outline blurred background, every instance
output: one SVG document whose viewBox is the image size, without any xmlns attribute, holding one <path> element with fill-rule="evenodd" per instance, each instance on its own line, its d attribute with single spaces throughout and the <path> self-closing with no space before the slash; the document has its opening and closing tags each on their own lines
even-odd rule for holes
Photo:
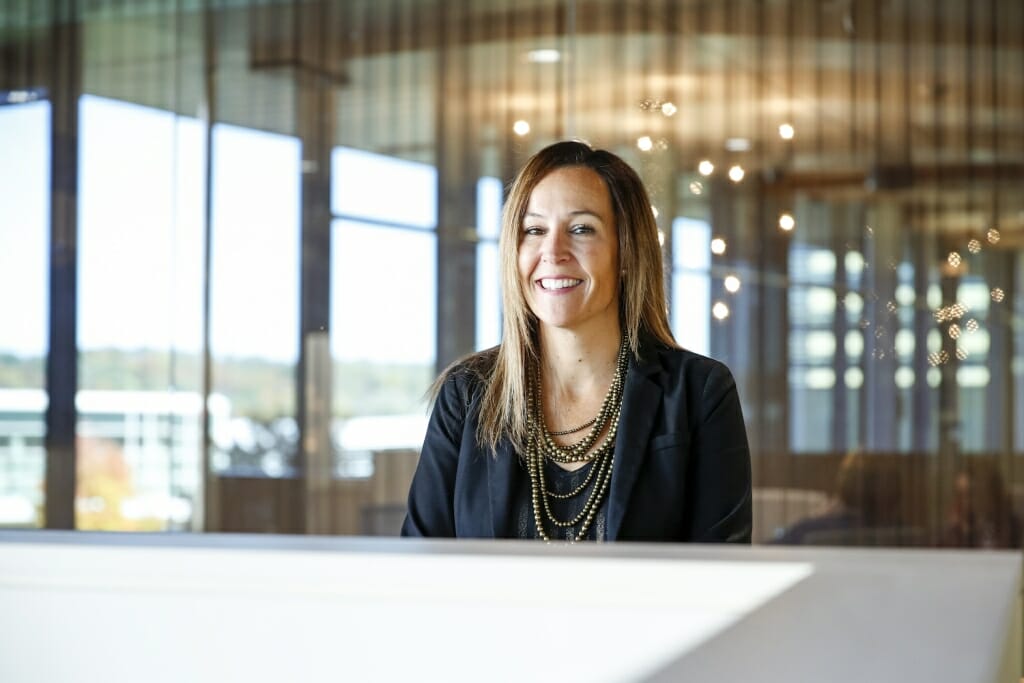
<svg viewBox="0 0 1024 683">
<path fill-rule="evenodd" d="M 425 393 L 436 372 L 461 355 L 499 343 L 501 318 L 496 243 L 504 187 L 529 155 L 555 140 L 577 137 L 621 155 L 642 174 L 658 215 L 673 330 L 680 344 L 728 363 L 740 388 L 753 457 L 755 541 L 855 545 L 1004 547 L 1019 545 L 1024 495 L 1024 7 L 1020 0 L 385 0 L 52 0 L 1 0 L 0 5 L 0 526 L 86 529 L 359 534 L 396 534 L 426 421 Z"/>
</svg>

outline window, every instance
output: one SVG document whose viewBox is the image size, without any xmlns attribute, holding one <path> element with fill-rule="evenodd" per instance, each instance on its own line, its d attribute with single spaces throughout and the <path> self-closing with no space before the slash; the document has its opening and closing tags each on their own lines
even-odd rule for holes
<svg viewBox="0 0 1024 683">
<path fill-rule="evenodd" d="M 47 341 L 49 218 L 50 106 L 47 101 L 0 105 L 0 189 L 0 306 L 0 526 L 38 526 L 41 521 L 45 459 L 44 450 L 46 397 L 44 371 Z"/>
<path fill-rule="evenodd" d="M 503 188 L 500 179 L 492 177 L 482 177 L 477 184 L 477 234 L 479 241 L 477 245 L 476 268 L 476 350 L 487 349 L 500 343 L 502 331 L 501 269 L 498 252 L 498 240 L 500 236 Z"/>
<path fill-rule="evenodd" d="M 89 95 L 80 98 L 78 338 L 80 351 L 77 409 L 78 476 L 76 498 L 77 529 L 148 530 L 183 527 L 189 523 L 201 479 L 199 425 L 201 406 L 200 367 L 203 251 L 202 218 L 203 140 L 200 122 L 155 109 Z"/>
<path fill-rule="evenodd" d="M 419 448 L 425 428 L 425 395 L 434 376 L 436 352 L 436 219 L 437 175 L 431 165 L 339 147 L 332 153 L 332 209 L 336 215 L 332 228 L 330 329 L 334 367 L 332 440 L 336 451 L 336 472 L 341 476 L 361 477 L 373 474 L 373 452 L 385 450 Z"/>
<path fill-rule="evenodd" d="M 211 347 L 213 383 L 211 401 L 212 469 L 225 474 L 280 477 L 293 473 L 299 433 L 296 421 L 295 368 L 298 357 L 299 245 L 300 207 L 300 142 L 294 137 L 220 124 L 213 129 L 213 211 L 211 249 Z"/>
<path fill-rule="evenodd" d="M 711 226 L 705 221 L 677 216 L 672 225 L 673 275 L 672 279 L 671 320 L 675 339 L 683 347 L 694 352 L 707 355 L 710 351 L 711 291 Z"/>
<path fill-rule="evenodd" d="M 845 388 L 847 380 L 857 384 L 855 373 L 838 378 L 832 364 L 839 349 L 833 326 L 837 308 L 835 284 L 836 257 L 832 250 L 795 242 L 790 248 L 788 264 L 790 281 L 788 292 L 790 324 L 789 347 L 790 365 L 788 373 L 791 451 L 796 452 L 825 452 L 834 448 L 842 449 L 846 445 L 833 443 L 833 423 L 836 418 L 834 393 Z M 843 353 L 858 355 L 863 346 L 862 338 L 855 334 L 844 340 Z M 859 295 L 853 295 L 850 302 L 859 301 Z"/>
</svg>

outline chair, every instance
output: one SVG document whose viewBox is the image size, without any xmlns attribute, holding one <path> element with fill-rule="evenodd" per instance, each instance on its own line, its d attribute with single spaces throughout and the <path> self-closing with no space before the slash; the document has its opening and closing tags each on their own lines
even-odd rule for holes
<svg viewBox="0 0 1024 683">
<path fill-rule="evenodd" d="M 828 508 L 830 497 L 820 490 L 761 487 L 754 487 L 752 494 L 753 524 L 752 537 L 753 543 L 766 543 L 797 520 L 822 513 Z"/>
</svg>

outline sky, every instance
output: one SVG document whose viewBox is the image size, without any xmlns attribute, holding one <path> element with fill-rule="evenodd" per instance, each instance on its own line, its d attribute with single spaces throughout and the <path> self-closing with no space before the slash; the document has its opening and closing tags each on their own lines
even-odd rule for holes
<svg viewBox="0 0 1024 683">
<path fill-rule="evenodd" d="M 47 291 L 49 206 L 48 201 L 49 168 L 48 139 L 50 110 L 48 102 L 40 101 L 14 106 L 0 106 L 0 352 L 13 352 L 21 355 L 40 356 L 46 346 L 47 328 Z"/>
</svg>

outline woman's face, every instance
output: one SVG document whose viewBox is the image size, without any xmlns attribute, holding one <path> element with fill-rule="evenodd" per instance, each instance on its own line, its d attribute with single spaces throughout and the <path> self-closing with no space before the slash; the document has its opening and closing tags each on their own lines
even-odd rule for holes
<svg viewBox="0 0 1024 683">
<path fill-rule="evenodd" d="M 585 166 L 557 168 L 542 179 L 531 193 L 520 231 L 518 270 L 528 305 L 543 325 L 580 332 L 617 333 L 619 300 L 618 242 L 611 199 L 605 183 L 597 173 Z"/>
</svg>

